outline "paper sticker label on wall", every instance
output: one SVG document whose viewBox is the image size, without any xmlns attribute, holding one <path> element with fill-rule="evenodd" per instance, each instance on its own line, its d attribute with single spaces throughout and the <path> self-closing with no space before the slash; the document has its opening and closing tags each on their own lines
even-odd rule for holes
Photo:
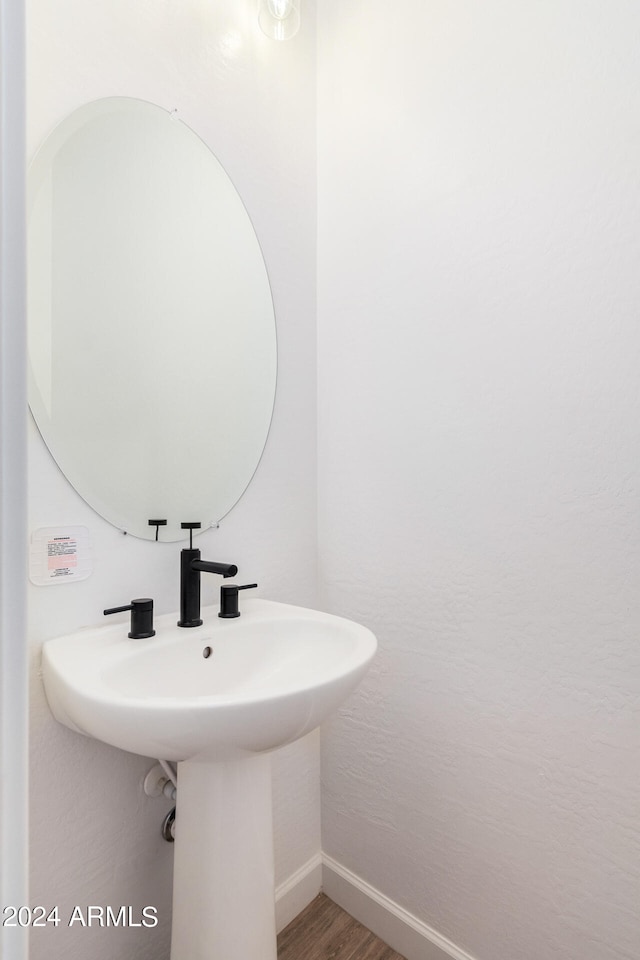
<svg viewBox="0 0 640 960">
<path fill-rule="evenodd" d="M 37 585 L 49 585 L 87 579 L 92 571 L 88 528 L 82 526 L 40 528 L 32 534 L 30 557 L 30 580 Z"/>
</svg>

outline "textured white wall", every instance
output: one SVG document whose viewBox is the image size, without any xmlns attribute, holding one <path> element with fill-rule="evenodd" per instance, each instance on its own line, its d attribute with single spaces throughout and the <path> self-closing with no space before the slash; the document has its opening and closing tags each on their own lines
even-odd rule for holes
<svg viewBox="0 0 640 960">
<path fill-rule="evenodd" d="M 295 42 L 275 44 L 258 33 L 254 0 L 186 0 L 180 3 L 113 0 L 30 0 L 28 15 L 28 155 L 64 116 L 88 100 L 117 95 L 139 97 L 173 109 L 208 143 L 234 181 L 252 217 L 270 273 L 278 324 L 279 372 L 276 412 L 265 455 L 248 492 L 216 532 L 207 532 L 198 541 L 204 556 L 236 562 L 243 576 L 259 583 L 262 596 L 312 605 L 316 597 L 315 542 L 315 57 L 313 17 L 308 15 Z M 37 674 L 42 640 L 101 620 L 103 608 L 138 595 L 154 596 L 158 613 L 178 608 L 178 544 L 155 544 L 124 537 L 94 514 L 65 483 L 31 424 L 30 453 L 30 527 L 85 523 L 93 539 L 94 574 L 86 582 L 43 588 L 29 586 L 30 630 L 33 645 L 31 814 L 32 903 L 60 904 L 62 917 L 74 905 L 156 905 L 161 923 L 157 930 L 118 931 L 60 927 L 32 933 L 31 960 L 168 956 L 172 849 L 158 834 L 167 803 L 145 798 L 140 784 L 149 762 L 74 735 L 51 719 Z M 282 881 L 319 851 L 319 806 L 318 737 L 313 736 L 274 757 L 277 881 Z M 206 602 L 215 602 L 217 584 L 202 582 Z"/>
<path fill-rule="evenodd" d="M 336 721 L 323 730 L 323 849 L 480 960 L 632 960 L 640 955 L 639 805 L 640 573 L 639 433 L 640 303 L 640 74 L 638 70 L 639 6 L 633 3 L 408 0 L 393 7 L 382 0 L 324 0 L 319 7 L 319 231 L 320 561 L 327 608 L 363 621 L 377 632 L 382 649 L 370 676 Z"/>
</svg>

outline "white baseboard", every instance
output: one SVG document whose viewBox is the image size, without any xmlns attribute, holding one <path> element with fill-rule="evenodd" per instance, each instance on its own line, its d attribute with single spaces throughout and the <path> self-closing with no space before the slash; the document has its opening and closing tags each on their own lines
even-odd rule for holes
<svg viewBox="0 0 640 960">
<path fill-rule="evenodd" d="M 317 853 L 276 889 L 276 923 L 278 933 L 285 928 L 321 891 L 396 951 L 408 960 L 476 960 L 472 956 L 413 915 L 326 854 Z"/>
<path fill-rule="evenodd" d="M 286 880 L 276 888 L 276 925 L 278 934 L 321 892 L 322 884 L 322 853 L 315 855 Z"/>
<path fill-rule="evenodd" d="M 322 854 L 322 888 L 329 898 L 335 902 L 386 943 L 408 960 L 475 960 L 472 956 L 441 935 L 327 855 Z"/>
</svg>

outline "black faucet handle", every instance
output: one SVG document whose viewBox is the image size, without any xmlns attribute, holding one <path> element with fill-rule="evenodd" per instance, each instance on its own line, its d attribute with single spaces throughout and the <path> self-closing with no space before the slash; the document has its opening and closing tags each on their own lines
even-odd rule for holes
<svg viewBox="0 0 640 960">
<path fill-rule="evenodd" d="M 103 610 L 104 616 L 127 611 L 131 611 L 131 627 L 128 637 L 134 639 L 141 639 L 151 637 L 155 635 L 155 630 L 153 627 L 153 599 L 149 598 L 141 598 L 132 600 L 130 604 L 107 609 Z"/>
<path fill-rule="evenodd" d="M 220 611 L 218 615 L 221 618 L 236 618 L 240 616 L 238 598 L 238 591 L 255 588 L 259 585 L 255 584 L 239 585 L 234 584 L 221 586 L 220 591 Z"/>
</svg>

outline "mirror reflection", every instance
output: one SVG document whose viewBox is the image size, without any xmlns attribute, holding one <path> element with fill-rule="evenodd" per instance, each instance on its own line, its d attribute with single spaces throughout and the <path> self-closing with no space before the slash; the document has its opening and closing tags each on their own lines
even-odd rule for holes
<svg viewBox="0 0 640 960">
<path fill-rule="evenodd" d="M 31 410 L 40 431 L 57 464 L 80 495 L 105 519 L 137 537 L 156 539 L 148 519 L 167 519 L 158 536 L 162 540 L 184 539 L 180 521 L 201 521 L 203 528 L 219 521 L 239 499 L 257 468 L 269 429 L 276 385 L 276 335 L 272 300 L 265 264 L 251 221 L 229 177 L 204 142 L 174 115 L 146 102 L 114 97 L 83 106 L 56 128 L 37 154 L 29 170 L 28 305 Z"/>
</svg>

